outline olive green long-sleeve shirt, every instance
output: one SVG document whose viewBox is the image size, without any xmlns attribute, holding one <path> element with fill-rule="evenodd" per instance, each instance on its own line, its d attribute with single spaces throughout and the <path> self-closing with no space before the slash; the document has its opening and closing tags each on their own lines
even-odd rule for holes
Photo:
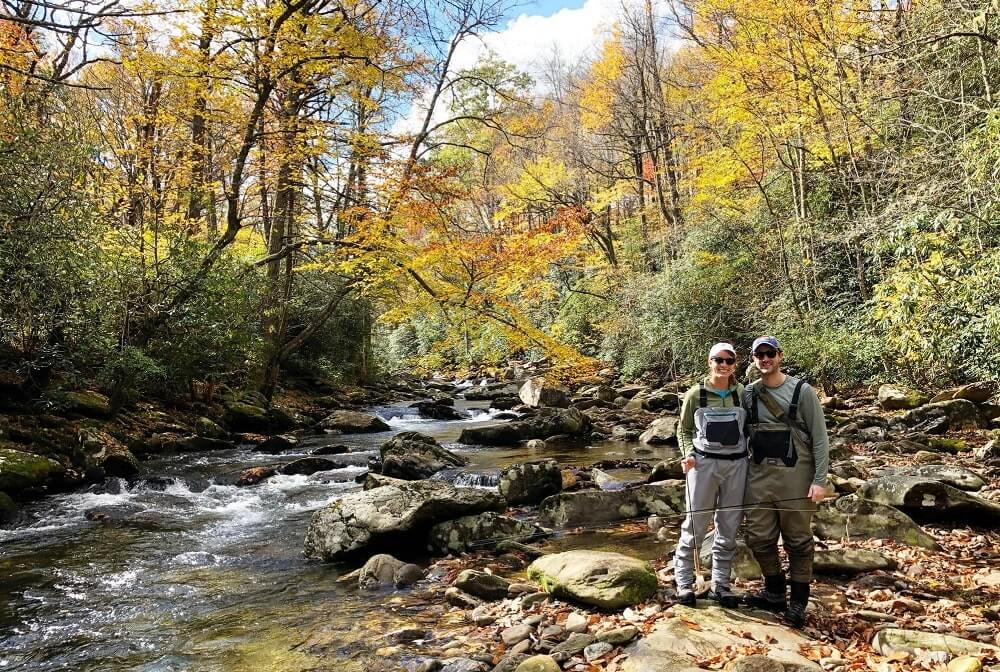
<svg viewBox="0 0 1000 672">
<path fill-rule="evenodd" d="M 694 385 L 684 394 L 677 434 L 678 442 L 681 453 L 685 457 L 692 455 L 694 451 L 695 411 L 699 408 L 700 400 L 700 385 Z M 737 382 L 726 390 L 718 390 L 710 385 L 710 379 L 706 377 L 703 383 L 707 392 L 707 407 L 719 408 L 740 406 L 744 387 Z"/>
<path fill-rule="evenodd" d="M 809 384 L 805 383 L 800 392 L 797 418 L 810 435 L 812 452 L 815 468 L 813 483 L 817 485 L 826 485 L 829 465 L 829 440 L 823 410 L 817 394 Z M 799 379 L 786 374 L 786 379 L 780 386 L 766 388 L 775 399 L 781 408 L 787 412 L 797 383 Z M 775 423 L 779 422 L 763 403 L 758 403 L 759 423 Z M 763 381 L 755 381 L 754 386 L 763 386 Z"/>
</svg>

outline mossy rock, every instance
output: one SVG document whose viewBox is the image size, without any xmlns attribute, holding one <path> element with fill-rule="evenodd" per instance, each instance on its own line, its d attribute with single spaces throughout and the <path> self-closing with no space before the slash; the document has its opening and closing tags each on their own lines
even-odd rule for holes
<svg viewBox="0 0 1000 672">
<path fill-rule="evenodd" d="M 934 450 L 951 454 L 959 454 L 957 453 L 968 451 L 969 447 L 966 441 L 961 439 L 939 438 L 930 438 L 927 445 Z"/>
<path fill-rule="evenodd" d="M 216 439 L 228 439 L 228 433 L 218 424 L 212 420 L 206 417 L 198 417 L 195 422 L 195 432 L 198 436 Z"/>
<path fill-rule="evenodd" d="M 57 462 L 48 458 L 17 450 L 0 447 L 0 491 L 6 492 L 9 496 L 17 497 L 26 491 L 46 486 L 50 480 L 59 476 L 64 472 L 64 468 Z"/>
<path fill-rule="evenodd" d="M 637 604 L 650 598 L 657 591 L 657 577 L 647 562 L 622 554 L 597 551 L 577 550 L 547 555 L 535 560 L 528 568 L 528 577 L 540 584 L 543 590 L 558 597 L 570 599 L 604 609 L 617 609 Z"/>
<path fill-rule="evenodd" d="M 265 432 L 270 428 L 271 422 L 264 408 L 239 401 L 227 402 L 224 421 L 230 430 L 236 431 Z"/>
<path fill-rule="evenodd" d="M 4 492 L 0 491 L 0 524 L 8 523 L 17 518 L 17 507 L 14 501 Z"/>
<path fill-rule="evenodd" d="M 101 418 L 111 417 L 112 411 L 110 401 L 107 397 L 99 393 L 91 391 L 75 391 L 64 393 L 62 397 L 67 411 L 90 417 Z"/>
</svg>

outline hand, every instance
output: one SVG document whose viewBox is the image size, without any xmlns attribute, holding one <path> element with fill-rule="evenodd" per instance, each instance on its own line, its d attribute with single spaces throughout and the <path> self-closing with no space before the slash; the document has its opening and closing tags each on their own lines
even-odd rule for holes
<svg viewBox="0 0 1000 672">
<path fill-rule="evenodd" d="M 681 463 L 681 467 L 684 474 L 686 474 L 690 471 L 695 469 L 696 464 L 696 460 L 694 456 L 690 456 L 683 458 Z"/>
<path fill-rule="evenodd" d="M 807 496 L 815 503 L 821 503 L 827 496 L 827 490 L 824 486 L 812 484 L 809 489 Z"/>
</svg>

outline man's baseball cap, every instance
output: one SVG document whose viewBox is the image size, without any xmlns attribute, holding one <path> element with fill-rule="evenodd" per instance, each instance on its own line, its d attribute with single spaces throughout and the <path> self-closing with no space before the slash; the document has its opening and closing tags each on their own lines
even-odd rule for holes
<svg viewBox="0 0 1000 672">
<path fill-rule="evenodd" d="M 731 352 L 735 356 L 737 352 L 736 348 L 732 344 L 725 342 L 719 342 L 712 346 L 709 353 L 709 358 L 714 357 L 722 352 Z"/>
<path fill-rule="evenodd" d="M 772 336 L 762 336 L 753 341 L 751 349 L 751 353 L 754 353 L 762 345 L 769 345 L 779 352 L 782 351 L 776 338 Z"/>
</svg>

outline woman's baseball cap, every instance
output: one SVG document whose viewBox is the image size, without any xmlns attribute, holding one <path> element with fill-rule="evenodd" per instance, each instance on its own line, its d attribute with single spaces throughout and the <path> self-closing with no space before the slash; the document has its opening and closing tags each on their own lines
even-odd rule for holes
<svg viewBox="0 0 1000 672">
<path fill-rule="evenodd" d="M 726 342 L 719 342 L 712 346 L 709 353 L 709 358 L 713 357 L 722 352 L 731 352 L 735 356 L 737 352 L 735 347 L 731 344 Z"/>
</svg>

